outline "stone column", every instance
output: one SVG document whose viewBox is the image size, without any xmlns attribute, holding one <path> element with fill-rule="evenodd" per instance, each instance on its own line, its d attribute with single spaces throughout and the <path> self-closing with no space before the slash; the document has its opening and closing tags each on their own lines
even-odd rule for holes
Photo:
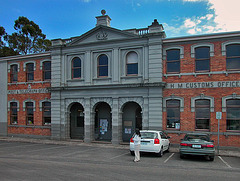
<svg viewBox="0 0 240 181">
<path fill-rule="evenodd" d="M 148 108 L 149 104 L 149 100 L 148 97 L 144 97 L 144 98 L 143 102 L 144 101 L 143 105 L 142 116 L 142 129 L 145 130 L 149 129 L 149 106 Z"/>
<path fill-rule="evenodd" d="M 121 127 L 119 117 L 119 109 L 118 98 L 113 98 L 113 103 L 112 118 L 112 144 L 119 144 L 120 142 L 120 131 L 119 131 L 120 129 L 119 128 Z"/>
<path fill-rule="evenodd" d="M 84 129 L 85 129 L 84 136 L 84 142 L 88 143 L 92 141 L 93 137 L 92 138 L 93 133 L 91 132 L 93 132 L 92 127 L 92 115 L 93 113 L 91 112 L 90 99 L 91 98 L 86 98 L 85 101 L 85 106 L 84 110 L 85 114 L 85 119 L 84 124 L 85 122 Z"/>
</svg>

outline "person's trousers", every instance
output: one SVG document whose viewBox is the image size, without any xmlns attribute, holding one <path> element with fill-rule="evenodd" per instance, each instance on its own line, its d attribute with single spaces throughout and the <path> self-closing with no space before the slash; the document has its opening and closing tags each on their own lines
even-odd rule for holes
<svg viewBox="0 0 240 181">
<path fill-rule="evenodd" d="M 138 145 L 134 145 L 134 149 L 135 157 L 134 161 L 137 162 L 135 161 L 140 161 L 140 151 L 139 153 L 140 148 L 140 144 Z"/>
</svg>

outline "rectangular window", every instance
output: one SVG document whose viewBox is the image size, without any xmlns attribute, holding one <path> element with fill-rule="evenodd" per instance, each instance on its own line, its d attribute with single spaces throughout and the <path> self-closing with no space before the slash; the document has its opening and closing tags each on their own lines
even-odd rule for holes
<svg viewBox="0 0 240 181">
<path fill-rule="evenodd" d="M 17 124 L 18 124 L 18 116 L 17 112 L 18 114 L 17 109 L 17 102 L 11 102 L 10 105 L 10 124 L 14 125 Z"/>
<path fill-rule="evenodd" d="M 43 112 L 43 124 L 46 125 L 50 125 L 51 123 L 51 102 L 43 102 L 43 110 L 42 108 Z"/>
<path fill-rule="evenodd" d="M 34 79 L 34 64 L 33 63 L 29 63 L 27 64 L 26 65 L 26 77 L 27 81 L 26 79 L 27 83 L 29 81 L 33 81 Z"/>
<path fill-rule="evenodd" d="M 11 83 L 19 81 L 18 80 L 18 66 L 16 63 L 15 65 L 11 65 L 10 70 L 10 81 Z"/>
<path fill-rule="evenodd" d="M 240 70 L 240 44 L 234 44 L 232 45 L 227 45 L 226 48 L 226 62 L 227 70 Z"/>
<path fill-rule="evenodd" d="M 167 103 L 167 128 L 171 128 L 180 129 L 180 101 L 178 100 L 168 100 Z"/>
<path fill-rule="evenodd" d="M 210 71 L 210 48 L 208 47 L 199 47 L 195 49 L 195 71 L 197 72 Z"/>
<path fill-rule="evenodd" d="M 34 123 L 34 115 L 33 102 L 26 102 L 26 124 L 29 125 L 33 125 Z"/>
<path fill-rule="evenodd" d="M 196 123 L 195 128 L 198 129 L 205 129 L 209 130 L 210 118 L 210 101 L 208 100 L 202 99 L 204 100 L 196 100 L 195 105 L 195 117 Z"/>
<path fill-rule="evenodd" d="M 227 100 L 227 130 L 231 130 L 240 131 L 240 101 L 239 99 L 235 99 L 233 100 Z"/>
<path fill-rule="evenodd" d="M 167 73 L 180 73 L 180 50 L 176 49 L 172 50 L 167 50 Z"/>
<path fill-rule="evenodd" d="M 43 63 L 43 80 L 51 80 L 51 62 L 49 61 L 47 61 Z"/>
</svg>

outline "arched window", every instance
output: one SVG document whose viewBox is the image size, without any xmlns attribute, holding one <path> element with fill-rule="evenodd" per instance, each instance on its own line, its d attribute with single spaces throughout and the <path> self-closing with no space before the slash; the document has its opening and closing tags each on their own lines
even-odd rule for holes
<svg viewBox="0 0 240 181">
<path fill-rule="evenodd" d="M 97 65 L 98 73 L 98 77 L 108 77 L 108 59 L 107 55 L 103 55 L 105 54 L 101 55 L 98 57 L 98 67 Z"/>
<path fill-rule="evenodd" d="M 129 76 L 134 75 L 138 75 L 138 56 L 136 52 L 129 52 L 126 57 L 126 75 Z"/>
<path fill-rule="evenodd" d="M 28 82 L 29 81 L 33 81 L 34 79 L 34 63 L 27 63 L 26 66 L 26 81 Z"/>
<path fill-rule="evenodd" d="M 167 73 L 179 73 L 180 71 L 180 49 L 170 49 L 172 50 L 168 50 L 166 51 L 167 63 Z"/>
<path fill-rule="evenodd" d="M 196 48 L 195 49 L 195 71 L 198 72 L 206 71 L 210 71 L 210 47 L 198 47 Z"/>
<path fill-rule="evenodd" d="M 51 78 L 51 61 L 47 61 L 43 62 L 43 80 L 50 80 Z"/>
<path fill-rule="evenodd" d="M 240 70 L 240 44 L 231 44 L 226 46 L 226 62 L 227 70 Z"/>
<path fill-rule="evenodd" d="M 79 57 L 75 57 L 74 59 L 73 57 L 72 64 L 72 79 L 81 78 L 81 59 Z"/>
</svg>

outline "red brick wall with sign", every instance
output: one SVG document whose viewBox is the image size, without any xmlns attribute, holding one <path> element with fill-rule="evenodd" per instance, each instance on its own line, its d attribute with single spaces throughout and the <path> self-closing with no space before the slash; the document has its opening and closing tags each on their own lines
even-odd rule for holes
<svg viewBox="0 0 240 181">
<path fill-rule="evenodd" d="M 51 96 L 50 93 L 26 93 L 18 94 L 8 93 L 8 101 L 13 101 L 15 100 L 19 102 L 18 108 L 18 124 L 11 125 L 10 118 L 10 108 L 8 104 L 8 134 L 11 135 L 19 134 L 20 135 L 26 135 L 47 136 L 51 136 L 51 130 L 50 125 L 44 125 L 43 120 L 42 111 L 40 111 L 40 101 L 47 99 L 50 99 Z M 18 74 L 18 80 L 15 84 L 10 82 L 10 72 L 8 72 L 8 90 L 13 90 L 13 92 L 17 90 L 31 90 L 46 89 L 50 87 L 51 85 L 49 81 L 43 81 L 43 72 L 40 67 L 40 62 L 43 60 L 50 60 L 50 57 L 41 58 L 29 60 L 22 60 L 11 62 L 8 64 L 18 63 L 20 67 Z M 26 111 L 24 111 L 24 101 L 29 99 L 34 100 L 35 102 L 34 121 L 34 125 L 26 125 Z M 24 62 L 34 61 L 36 64 L 36 69 L 34 72 L 34 81 L 26 82 L 26 71 L 24 71 Z"/>
<path fill-rule="evenodd" d="M 210 128 L 208 132 L 211 134 L 211 140 L 212 138 L 215 142 L 217 145 L 218 120 L 216 118 L 216 112 L 222 112 L 222 99 L 223 97 L 231 95 L 234 93 L 240 96 L 240 87 L 224 87 L 220 86 L 215 88 L 188 88 L 164 89 L 163 93 L 163 97 L 169 97 L 172 95 L 182 97 L 184 98 L 184 111 L 180 113 L 180 130 L 178 130 L 167 128 L 167 113 L 163 111 L 163 129 L 167 131 L 169 136 L 171 136 L 171 143 L 180 143 L 180 141 L 184 136 L 186 132 L 195 132 L 195 112 L 191 112 L 191 98 L 194 97 L 200 96 L 200 94 L 204 94 L 205 96 L 209 96 L 214 97 L 214 112 L 210 112 Z M 219 73 L 226 71 L 226 56 L 222 56 L 221 46 L 224 41 L 216 41 L 212 42 L 208 42 L 214 44 L 214 56 L 210 58 L 210 72 L 220 72 L 216 74 L 202 75 L 190 75 L 174 76 L 170 76 L 166 72 L 166 60 L 163 60 L 163 74 L 167 74 L 169 76 L 163 76 L 163 82 L 170 83 L 182 83 L 205 82 L 234 81 L 240 81 L 240 73 Z M 227 131 L 226 126 L 226 112 L 222 113 L 222 118 L 220 121 L 220 146 L 225 146 L 240 147 L 240 131 Z M 180 73 L 195 73 L 195 58 L 191 58 L 191 47 L 193 44 L 188 44 L 184 43 L 179 45 L 184 47 L 184 58 L 180 60 Z"/>
</svg>

